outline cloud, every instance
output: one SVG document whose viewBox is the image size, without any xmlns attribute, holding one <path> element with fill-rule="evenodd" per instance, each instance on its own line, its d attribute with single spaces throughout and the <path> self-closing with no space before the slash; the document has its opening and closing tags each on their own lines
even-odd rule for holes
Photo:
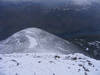
<svg viewBox="0 0 100 75">
<path fill-rule="evenodd" d="M 100 0 L 73 0 L 71 1 L 75 4 L 82 5 L 89 5 L 93 3 L 94 2 L 99 2 L 100 4 Z"/>
<path fill-rule="evenodd" d="M 9 1 L 18 2 L 23 1 L 27 1 L 40 2 L 45 2 L 45 3 L 49 2 L 47 3 L 52 2 L 61 2 L 68 3 L 69 2 L 73 4 L 81 5 L 85 5 L 90 4 L 94 2 L 99 2 L 100 4 L 100 0 L 1 0 L 4 1 Z"/>
</svg>

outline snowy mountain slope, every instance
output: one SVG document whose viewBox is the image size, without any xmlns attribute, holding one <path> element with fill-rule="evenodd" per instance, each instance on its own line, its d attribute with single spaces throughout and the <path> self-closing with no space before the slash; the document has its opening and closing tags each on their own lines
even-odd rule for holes
<svg viewBox="0 0 100 75">
<path fill-rule="evenodd" d="M 72 74 L 77 75 L 100 75 L 100 61 L 95 60 L 81 54 L 78 54 L 78 53 L 71 55 L 73 54 L 66 55 L 50 54 L 38 54 L 30 53 L 18 54 L 14 53 L 16 54 L 0 54 L 0 75 L 74 75 Z"/>
<path fill-rule="evenodd" d="M 0 42 L 0 75 L 67 75 L 65 74 L 71 75 L 75 74 L 76 75 L 100 75 L 100 61 L 98 60 L 93 59 L 79 53 L 82 53 L 87 54 L 85 53 L 76 46 L 68 41 L 66 41 L 58 37 L 40 29 L 36 28 L 28 28 L 23 30 L 22 30 L 16 33 L 7 39 Z"/>
<path fill-rule="evenodd" d="M 81 50 L 76 46 L 71 43 L 60 38 L 47 32 L 37 28 L 28 28 L 26 29 L 25 29 L 16 33 L 7 39 L 5 40 L 0 42 L 0 51 L 1 55 L 3 53 L 7 54 L 10 53 L 18 53 L 16 52 L 23 53 L 32 53 L 30 52 L 37 53 L 43 53 L 41 52 L 46 53 L 56 53 L 60 54 L 58 53 L 62 54 L 75 53 L 83 53 L 85 52 Z"/>
</svg>

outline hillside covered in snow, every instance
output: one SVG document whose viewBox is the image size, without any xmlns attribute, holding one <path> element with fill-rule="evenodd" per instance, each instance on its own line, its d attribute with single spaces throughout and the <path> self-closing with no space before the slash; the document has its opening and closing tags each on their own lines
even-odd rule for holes
<svg viewBox="0 0 100 75">
<path fill-rule="evenodd" d="M 82 50 L 77 46 L 68 41 L 62 39 L 52 34 L 40 29 L 36 28 L 29 28 L 22 30 L 9 37 L 9 38 L 0 42 L 0 75 L 68 75 L 66 74 L 71 75 L 100 75 L 100 61 L 89 57 L 89 55 Z"/>
<path fill-rule="evenodd" d="M 77 53 L 84 53 L 84 51 L 80 50 L 81 49 L 68 41 L 62 39 L 56 36 L 45 31 L 38 28 L 28 28 L 23 30 L 22 30 L 16 33 L 7 39 L 3 41 L 0 42 L 0 53 L 6 54 L 11 53 L 32 53 L 30 52 L 37 53 L 58 53 L 62 54 Z"/>
</svg>

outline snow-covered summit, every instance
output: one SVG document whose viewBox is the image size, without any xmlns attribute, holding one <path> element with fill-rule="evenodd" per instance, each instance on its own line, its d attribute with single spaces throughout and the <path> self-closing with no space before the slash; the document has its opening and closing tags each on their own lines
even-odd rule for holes
<svg viewBox="0 0 100 75">
<path fill-rule="evenodd" d="M 71 43 L 60 38 L 56 36 L 45 31 L 38 28 L 29 28 L 22 30 L 16 33 L 7 39 L 0 42 L 0 51 L 1 55 L 3 53 L 9 54 L 7 53 L 19 53 L 17 52 L 21 53 L 25 53 L 23 52 L 28 53 L 26 52 L 30 53 L 32 52 L 35 53 L 43 53 L 41 52 L 46 53 L 58 53 L 62 54 L 62 53 L 66 54 L 71 53 L 77 53 L 82 52 L 79 48 Z"/>
</svg>

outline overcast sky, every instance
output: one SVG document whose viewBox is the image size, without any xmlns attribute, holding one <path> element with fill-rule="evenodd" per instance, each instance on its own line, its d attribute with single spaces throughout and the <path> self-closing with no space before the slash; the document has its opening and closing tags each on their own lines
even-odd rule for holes
<svg viewBox="0 0 100 75">
<path fill-rule="evenodd" d="M 28 1 L 39 2 L 40 4 L 40 2 L 48 4 L 52 5 L 51 4 L 54 4 L 58 2 L 63 2 L 67 4 L 69 3 L 79 5 L 85 5 L 83 6 L 88 5 L 90 5 L 94 2 L 100 3 L 100 0 L 0 0 L 1 1 L 11 1 L 15 2 Z M 52 2 L 53 2 L 54 3 L 52 3 Z"/>
<path fill-rule="evenodd" d="M 65 2 L 70 1 L 74 1 L 72 2 L 80 4 L 93 2 L 98 2 L 99 1 L 100 3 L 100 0 L 1 0 L 4 1 L 31 1 L 40 2 L 47 1 L 45 2 L 52 1 L 52 2 L 57 1 L 58 2 L 59 1 L 63 2 L 64 1 Z"/>
</svg>

